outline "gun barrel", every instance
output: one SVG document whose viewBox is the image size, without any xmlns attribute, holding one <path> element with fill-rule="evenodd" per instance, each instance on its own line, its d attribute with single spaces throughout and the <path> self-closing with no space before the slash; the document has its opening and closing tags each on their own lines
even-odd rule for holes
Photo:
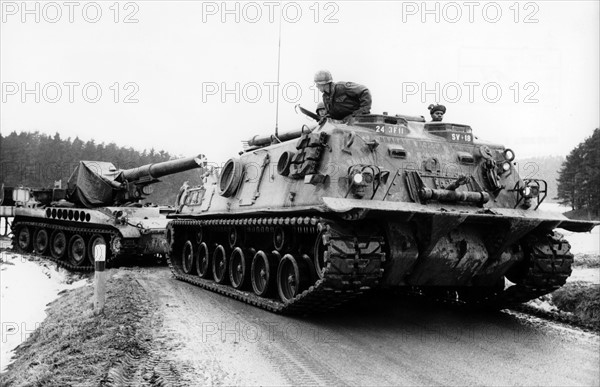
<svg viewBox="0 0 600 387">
<path fill-rule="evenodd" d="M 274 135 L 256 135 L 247 141 L 249 146 L 265 146 L 270 145 L 273 141 Z M 279 133 L 278 138 L 281 141 L 286 141 L 298 138 L 304 133 L 310 132 L 310 130 L 303 126 L 301 129 L 285 132 Z"/>
<path fill-rule="evenodd" d="M 155 179 L 160 177 L 185 171 L 201 167 L 203 164 L 204 155 L 197 155 L 197 156 L 168 161 L 157 163 L 149 164 L 138 167 L 125 170 L 122 171 L 122 179 L 129 181 L 135 181 L 147 177 Z"/>
</svg>

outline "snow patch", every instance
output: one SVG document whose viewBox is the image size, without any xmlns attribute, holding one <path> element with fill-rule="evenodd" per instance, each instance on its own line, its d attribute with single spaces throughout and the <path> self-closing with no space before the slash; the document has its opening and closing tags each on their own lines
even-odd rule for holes
<svg viewBox="0 0 600 387">
<path fill-rule="evenodd" d="M 560 233 L 564 235 L 571 245 L 571 252 L 574 254 L 581 254 L 600 255 L 600 226 L 597 226 L 589 232 L 583 233 L 576 233 L 561 229 L 557 229 Z"/>
<path fill-rule="evenodd" d="M 567 282 L 587 282 L 596 284 L 600 284 L 600 268 L 574 268 L 571 275 L 567 280 Z"/>
<path fill-rule="evenodd" d="M 21 343 L 27 339 L 46 317 L 45 311 L 47 304 L 58 298 L 59 292 L 80 287 L 89 282 L 87 278 L 74 281 L 72 274 L 47 261 L 42 261 L 37 257 L 22 255 L 5 250 L 0 252 L 0 306 L 1 314 L 0 318 L 1 326 L 0 355 L 0 372 L 3 372 L 11 361 L 12 351 Z M 4 239 L 0 246 L 6 248 Z"/>
<path fill-rule="evenodd" d="M 548 297 L 549 296 L 542 296 L 542 297 L 532 300 L 531 300 L 526 303 L 537 309 L 547 312 L 557 312 L 558 308 L 554 305 Z"/>
</svg>

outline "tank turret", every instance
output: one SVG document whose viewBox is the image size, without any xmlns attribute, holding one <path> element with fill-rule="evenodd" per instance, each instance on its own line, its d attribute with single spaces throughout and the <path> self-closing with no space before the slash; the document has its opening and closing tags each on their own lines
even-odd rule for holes
<svg viewBox="0 0 600 387">
<path fill-rule="evenodd" d="M 76 204 L 90 208 L 103 206 L 118 205 L 138 202 L 153 192 L 150 185 L 159 182 L 158 178 L 177 173 L 201 167 L 203 163 L 203 155 L 198 156 L 144 165 L 139 167 L 119 171 L 111 162 L 81 161 L 71 176 L 68 183 L 67 200 Z"/>
</svg>

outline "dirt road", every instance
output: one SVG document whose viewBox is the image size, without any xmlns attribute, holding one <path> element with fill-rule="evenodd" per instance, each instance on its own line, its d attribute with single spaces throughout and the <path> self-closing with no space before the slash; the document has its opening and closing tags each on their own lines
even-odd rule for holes
<svg viewBox="0 0 600 387">
<path fill-rule="evenodd" d="M 194 384 L 255 385 L 419 385 L 427 384 L 456 385 L 472 384 L 500 385 L 599 385 L 600 341 L 598 336 L 522 315 L 510 313 L 482 314 L 391 300 L 365 300 L 350 308 L 325 316 L 294 318 L 276 315 L 172 279 L 168 268 L 152 268 L 132 271 L 157 305 L 154 333 L 164 359 L 183 365 L 185 380 Z"/>
</svg>

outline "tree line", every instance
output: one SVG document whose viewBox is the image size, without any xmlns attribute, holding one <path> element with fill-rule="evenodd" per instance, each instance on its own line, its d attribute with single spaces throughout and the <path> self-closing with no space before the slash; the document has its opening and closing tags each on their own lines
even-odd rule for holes
<svg viewBox="0 0 600 387">
<path fill-rule="evenodd" d="M 563 163 L 557 180 L 558 184 L 558 192 L 557 196 L 561 204 L 570 206 L 574 210 L 585 210 L 589 214 L 598 218 L 600 209 L 600 129 L 596 128 L 591 136 L 586 139 L 571 151 Z"/>
<path fill-rule="evenodd" d="M 62 181 L 62 188 L 66 188 L 66 184 L 70 176 L 81 160 L 100 161 L 112 162 L 119 169 L 127 169 L 147 164 L 160 162 L 178 158 L 162 150 L 158 151 L 154 149 L 139 151 L 129 147 L 121 147 L 114 143 L 96 143 L 93 139 L 85 142 L 77 137 L 62 139 L 59 133 L 52 136 L 37 132 L 13 132 L 6 136 L 0 135 L 0 183 L 4 183 L 5 187 L 15 187 L 20 186 L 36 188 L 52 188 L 56 182 Z M 193 170 L 160 178 L 162 182 L 154 185 L 154 193 L 148 197 L 148 201 L 161 204 L 173 204 L 180 186 L 187 180 L 191 186 L 197 184 L 201 181 L 199 170 Z"/>
<path fill-rule="evenodd" d="M 4 137 L 0 133 L 0 182 L 7 186 L 21 186 L 37 188 L 53 187 L 56 182 L 61 181 L 64 189 L 68 179 L 81 160 L 102 161 L 112 162 L 118 169 L 127 169 L 147 164 L 165 161 L 178 158 L 164 151 L 154 149 L 139 151 L 132 148 L 121 147 L 114 143 L 98 144 L 93 140 L 85 142 L 78 138 L 61 139 L 59 132 L 52 136 L 36 132 L 13 132 Z M 572 150 L 566 158 L 558 173 L 556 198 L 561 204 L 569 206 L 574 210 L 584 210 L 597 218 L 600 214 L 600 129 L 596 128 L 592 135 Z M 153 202 L 163 204 L 173 204 L 179 188 L 185 180 L 191 185 L 197 185 L 201 180 L 198 169 L 160 178 L 164 182 L 154 185 L 154 192 L 148 199 Z"/>
</svg>

